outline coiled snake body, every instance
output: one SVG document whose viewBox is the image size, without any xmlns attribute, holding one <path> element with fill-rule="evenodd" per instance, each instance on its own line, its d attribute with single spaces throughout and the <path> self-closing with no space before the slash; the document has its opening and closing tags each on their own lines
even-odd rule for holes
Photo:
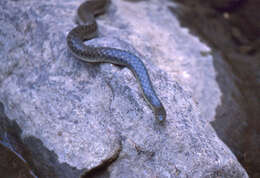
<svg viewBox="0 0 260 178">
<path fill-rule="evenodd" d="M 67 37 L 67 44 L 72 54 L 83 61 L 96 63 L 99 62 L 112 63 L 114 64 L 128 67 L 132 72 L 136 78 L 142 90 L 145 99 L 152 109 L 154 113 L 157 120 L 161 122 L 166 119 L 166 113 L 164 108 L 161 102 L 157 96 L 154 90 L 146 68 L 141 60 L 136 56 L 126 51 L 118 49 L 106 47 L 100 47 L 88 46 L 83 43 L 86 39 L 87 40 L 91 39 L 97 36 L 97 25 L 94 16 L 100 14 L 104 12 L 109 0 L 90 0 L 92 1 L 87 1 L 80 5 L 77 12 L 78 21 L 79 25 L 70 31 Z"/>
</svg>

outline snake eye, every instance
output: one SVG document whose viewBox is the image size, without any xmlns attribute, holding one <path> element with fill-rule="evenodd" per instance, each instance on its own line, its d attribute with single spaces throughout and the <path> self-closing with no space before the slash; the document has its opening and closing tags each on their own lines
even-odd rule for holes
<svg viewBox="0 0 260 178">
<path fill-rule="evenodd" d="M 164 118 L 162 115 L 158 115 L 157 118 L 158 121 L 161 122 L 165 119 Z"/>
<path fill-rule="evenodd" d="M 166 112 L 163 106 L 161 104 L 160 107 L 156 108 L 155 112 L 156 120 L 159 122 L 163 122 L 166 118 Z"/>
</svg>

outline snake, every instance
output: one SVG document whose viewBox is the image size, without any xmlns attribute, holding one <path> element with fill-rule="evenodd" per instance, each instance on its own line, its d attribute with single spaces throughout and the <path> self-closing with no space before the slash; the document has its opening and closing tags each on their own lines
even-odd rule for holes
<svg viewBox="0 0 260 178">
<path fill-rule="evenodd" d="M 140 86 L 143 95 L 146 101 L 152 110 L 157 121 L 161 122 L 166 119 L 166 112 L 164 107 L 162 103 L 158 97 L 154 89 L 147 70 L 144 64 L 140 58 L 126 50 L 119 49 L 107 47 L 100 47 L 89 45 L 84 44 L 85 41 L 98 37 L 98 30 L 97 23 L 95 17 L 106 12 L 107 7 L 110 2 L 109 0 L 87 0 L 78 7 L 76 17 L 76 21 L 78 25 L 69 32 L 66 39 L 69 50 L 75 57 L 86 62 L 93 63 L 110 63 L 121 66 L 126 67 L 133 73 Z"/>
</svg>

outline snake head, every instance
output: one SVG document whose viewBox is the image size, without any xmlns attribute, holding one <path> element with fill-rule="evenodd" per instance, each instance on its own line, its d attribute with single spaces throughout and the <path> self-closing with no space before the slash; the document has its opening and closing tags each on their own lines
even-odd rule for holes
<svg viewBox="0 0 260 178">
<path fill-rule="evenodd" d="M 160 123 L 164 121 L 166 118 L 166 112 L 163 106 L 159 106 L 161 107 L 155 108 L 155 112 L 154 110 L 156 120 L 160 122 Z"/>
</svg>

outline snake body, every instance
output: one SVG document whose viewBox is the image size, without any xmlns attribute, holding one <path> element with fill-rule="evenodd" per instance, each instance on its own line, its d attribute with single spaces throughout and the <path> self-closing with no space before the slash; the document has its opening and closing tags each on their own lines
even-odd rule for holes
<svg viewBox="0 0 260 178">
<path fill-rule="evenodd" d="M 106 8 L 109 1 L 107 0 L 92 0 L 84 2 L 80 5 L 77 11 L 77 16 L 78 26 L 71 30 L 67 36 L 67 43 L 68 47 L 74 56 L 84 61 L 94 63 L 98 63 L 102 62 L 115 64 L 117 65 L 124 66 L 130 69 L 136 78 L 142 90 L 143 95 L 147 102 L 150 106 L 155 114 L 155 118 L 160 122 L 166 119 L 166 112 L 161 102 L 157 96 L 154 90 L 149 76 L 146 68 L 142 61 L 138 57 L 133 54 L 123 50 L 113 48 L 105 47 L 86 46 L 83 41 L 91 39 L 97 36 L 97 24 L 95 20 L 95 16 L 99 14 L 104 13 Z"/>
</svg>

